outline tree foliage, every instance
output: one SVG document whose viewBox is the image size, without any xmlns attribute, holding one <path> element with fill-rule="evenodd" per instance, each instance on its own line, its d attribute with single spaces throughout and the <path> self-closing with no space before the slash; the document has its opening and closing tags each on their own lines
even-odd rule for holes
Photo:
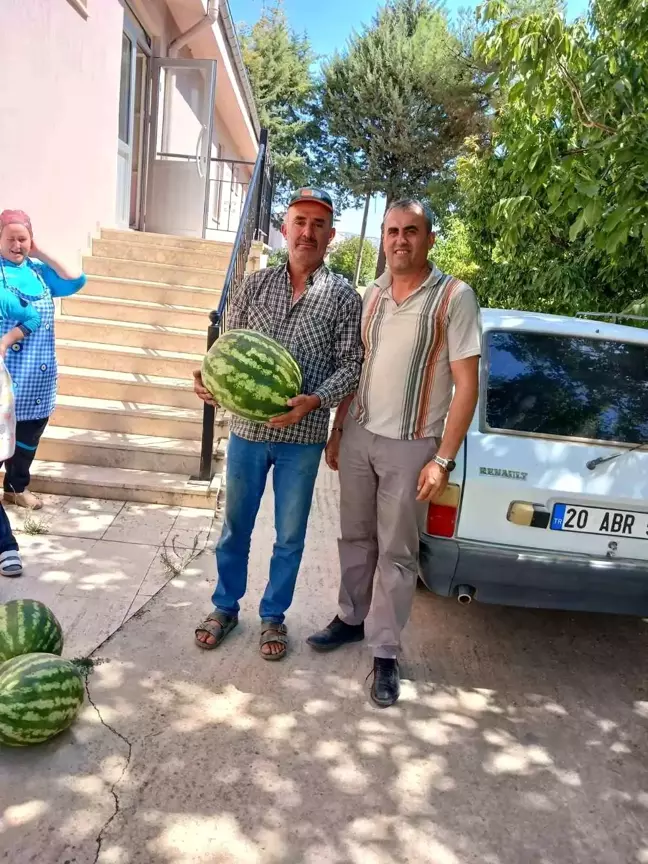
<svg viewBox="0 0 648 864">
<path fill-rule="evenodd" d="M 315 80 L 310 66 L 316 59 L 306 35 L 299 35 L 290 28 L 282 3 L 278 2 L 266 9 L 253 26 L 241 25 L 240 32 L 243 58 L 252 86 L 261 125 L 269 130 L 271 146 L 275 167 L 277 185 L 281 193 L 287 187 L 301 186 L 310 182 L 310 165 L 306 153 L 311 133 L 312 116 L 310 107 L 315 93 Z"/>
<path fill-rule="evenodd" d="M 478 287 L 483 301 L 492 304 L 570 313 L 578 309 L 619 310 L 648 293 L 648 4 L 643 0 L 594 0 L 589 19 L 568 23 L 559 9 L 518 14 L 500 0 L 490 0 L 481 11 L 486 30 L 477 38 L 477 52 L 494 70 L 490 80 L 494 110 L 491 140 L 473 143 L 472 151 L 459 160 L 457 169 L 461 214 L 479 270 Z"/>
<path fill-rule="evenodd" d="M 285 247 L 281 247 L 283 248 L 275 249 L 268 255 L 268 266 L 272 267 L 281 265 L 287 263 L 288 259 L 288 249 Z"/>
<path fill-rule="evenodd" d="M 370 26 L 349 40 L 343 52 L 336 54 L 324 68 L 320 124 L 325 131 L 325 142 L 341 181 L 356 194 L 382 193 L 389 202 L 404 195 L 421 195 L 435 179 L 443 176 L 450 162 L 455 159 L 466 136 L 479 129 L 483 103 L 476 89 L 473 72 L 463 60 L 459 40 L 451 33 L 445 13 L 430 0 L 389 0 L 379 10 Z"/>
<path fill-rule="evenodd" d="M 438 238 L 432 250 L 430 257 L 441 270 L 458 278 L 473 286 L 479 281 L 479 265 L 475 262 L 467 226 L 456 214 L 446 220 L 443 232 Z"/>
<path fill-rule="evenodd" d="M 360 247 L 360 237 L 351 237 L 336 244 L 331 250 L 328 263 L 331 270 L 345 277 L 349 282 L 353 282 L 358 254 Z M 377 251 L 375 247 L 369 240 L 365 239 L 362 246 L 362 259 L 359 278 L 359 284 L 365 286 L 372 280 L 375 270 L 377 258 Z"/>
</svg>

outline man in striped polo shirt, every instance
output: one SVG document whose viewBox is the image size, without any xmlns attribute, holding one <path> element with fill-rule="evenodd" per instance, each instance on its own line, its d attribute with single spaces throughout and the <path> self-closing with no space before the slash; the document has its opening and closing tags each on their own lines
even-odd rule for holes
<svg viewBox="0 0 648 864">
<path fill-rule="evenodd" d="M 385 215 L 382 237 L 389 269 L 365 292 L 361 325 L 365 359 L 357 392 L 343 401 L 338 408 L 326 455 L 330 468 L 339 469 L 341 524 L 339 613 L 327 627 L 307 639 L 315 650 L 327 651 L 365 638 L 365 619 L 369 615 L 366 634 L 374 657 L 374 677 L 370 697 L 383 708 L 396 702 L 401 688 L 397 661 L 401 632 L 409 617 L 418 575 L 419 536 L 428 503 L 443 493 L 471 421 L 478 397 L 478 366 L 481 349 L 481 333 L 478 302 L 470 286 L 427 263 L 435 237 L 427 211 L 420 202 L 407 199 L 392 204 Z"/>
</svg>

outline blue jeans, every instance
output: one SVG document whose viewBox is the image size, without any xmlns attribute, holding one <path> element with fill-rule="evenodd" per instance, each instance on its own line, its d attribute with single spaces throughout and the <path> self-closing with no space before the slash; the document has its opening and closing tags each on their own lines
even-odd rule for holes
<svg viewBox="0 0 648 864">
<path fill-rule="evenodd" d="M 3 506 L 0 502 L 0 553 L 11 550 L 18 550 L 19 548 L 18 544 L 13 534 L 10 523 Z"/>
<path fill-rule="evenodd" d="M 226 500 L 224 526 L 216 550 L 218 578 L 212 601 L 216 608 L 230 615 L 239 614 L 239 602 L 246 590 L 251 537 L 269 471 L 273 467 L 276 539 L 270 564 L 269 580 L 259 608 L 261 618 L 281 623 L 291 603 L 303 552 L 308 518 L 324 443 L 311 445 L 286 443 L 252 442 L 231 433 L 228 448 L 226 483 Z"/>
</svg>

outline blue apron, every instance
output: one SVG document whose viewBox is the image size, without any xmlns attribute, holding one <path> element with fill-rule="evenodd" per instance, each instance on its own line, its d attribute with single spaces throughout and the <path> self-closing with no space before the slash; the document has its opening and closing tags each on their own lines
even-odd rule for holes
<svg viewBox="0 0 648 864">
<path fill-rule="evenodd" d="M 57 382 L 57 366 L 55 348 L 54 315 L 54 304 L 51 292 L 41 276 L 36 271 L 32 270 L 38 278 L 43 290 L 39 297 L 25 295 L 4 279 L 5 286 L 24 303 L 31 303 L 41 316 L 41 325 L 37 330 L 14 345 L 6 352 L 5 364 L 12 378 L 14 386 L 16 418 L 17 422 L 43 419 L 50 416 L 55 406 Z M 4 335 L 16 326 L 16 322 L 2 320 L 0 328 L 0 336 Z"/>
</svg>

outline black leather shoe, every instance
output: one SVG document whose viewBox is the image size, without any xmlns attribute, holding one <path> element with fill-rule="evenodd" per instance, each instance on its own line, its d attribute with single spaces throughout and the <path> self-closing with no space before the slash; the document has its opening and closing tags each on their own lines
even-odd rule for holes
<svg viewBox="0 0 648 864">
<path fill-rule="evenodd" d="M 362 641 L 364 638 L 364 624 L 356 625 L 349 625 L 344 622 L 336 615 L 332 622 L 324 629 L 313 634 L 305 640 L 314 649 L 321 652 L 331 651 L 346 644 Z"/>
<path fill-rule="evenodd" d="M 400 676 L 397 660 L 384 658 L 374 657 L 374 678 L 370 693 L 373 702 L 380 707 L 388 707 L 392 705 L 398 700 L 400 693 Z"/>
</svg>

